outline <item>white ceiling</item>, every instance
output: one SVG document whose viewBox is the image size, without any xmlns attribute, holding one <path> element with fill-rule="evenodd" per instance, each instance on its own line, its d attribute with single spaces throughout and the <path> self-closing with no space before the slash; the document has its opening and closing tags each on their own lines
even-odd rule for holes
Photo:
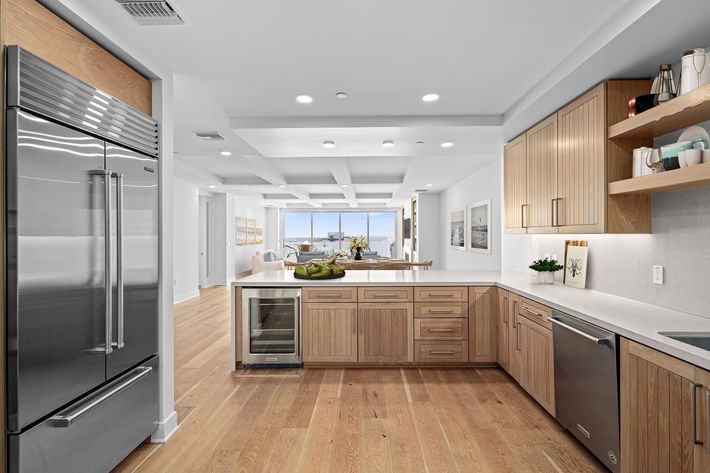
<svg viewBox="0 0 710 473">
<path fill-rule="evenodd" d="M 266 1 L 226 0 L 169 0 L 189 22 L 189 27 L 138 27 L 113 0 L 76 0 L 82 7 L 123 33 L 126 42 L 137 44 L 175 73 L 175 142 L 177 176 L 240 195 L 248 195 L 276 205 L 294 204 L 293 199 L 266 199 L 264 195 L 292 192 L 301 204 L 316 205 L 334 201 L 313 195 L 343 193 L 342 205 L 355 205 L 366 200 L 357 194 L 389 194 L 388 205 L 401 205 L 415 190 L 431 184 L 431 191 L 440 191 L 498 158 L 502 145 L 502 116 L 554 69 L 630 3 L 653 3 L 648 0 L 581 0 L 509 1 L 453 0 L 426 2 L 407 0 L 336 2 L 325 0 L 278 0 Z M 210 144 L 194 137 L 194 131 L 220 131 L 228 141 Z M 442 98 L 435 103 L 423 103 L 422 94 L 436 91 Z M 311 94 L 315 102 L 305 105 L 295 102 L 296 95 Z M 323 140 L 336 141 L 334 150 L 323 149 Z M 394 139 L 395 148 L 381 147 L 384 139 Z M 440 148 L 441 141 L 455 141 L 454 148 Z M 348 99 L 334 98 L 338 91 L 347 91 Z M 221 149 L 233 152 L 229 158 L 218 155 Z"/>
</svg>

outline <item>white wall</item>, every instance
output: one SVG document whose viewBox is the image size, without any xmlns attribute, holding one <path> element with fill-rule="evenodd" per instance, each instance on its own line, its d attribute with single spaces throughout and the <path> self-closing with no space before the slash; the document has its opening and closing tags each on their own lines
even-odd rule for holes
<svg viewBox="0 0 710 473">
<path fill-rule="evenodd" d="M 500 270 L 501 260 L 500 232 L 501 224 L 501 189 L 500 182 L 502 178 L 502 160 L 498 160 L 465 179 L 451 186 L 440 194 L 440 221 L 437 227 L 439 231 L 441 263 L 438 268 L 456 270 L 460 269 L 475 270 Z M 491 199 L 491 221 L 488 228 L 491 233 L 491 254 L 485 254 L 461 251 L 450 248 L 450 242 L 449 215 L 452 210 L 464 208 L 469 204 L 478 202 Z"/>
<path fill-rule="evenodd" d="M 422 262 L 429 260 L 433 260 L 433 268 L 438 269 L 442 268 L 440 257 L 442 253 L 440 247 L 441 243 L 440 219 L 440 197 L 439 193 L 419 193 L 417 197 L 417 238 L 416 261 Z"/>
<path fill-rule="evenodd" d="M 173 254 L 174 286 L 174 302 L 177 303 L 198 296 L 199 272 L 199 245 L 198 238 L 199 234 L 198 219 L 198 187 L 182 180 L 174 179 L 173 184 Z"/>
<path fill-rule="evenodd" d="M 265 208 L 264 248 L 280 251 L 284 249 L 280 246 L 280 222 L 279 209 L 274 207 Z"/>
</svg>

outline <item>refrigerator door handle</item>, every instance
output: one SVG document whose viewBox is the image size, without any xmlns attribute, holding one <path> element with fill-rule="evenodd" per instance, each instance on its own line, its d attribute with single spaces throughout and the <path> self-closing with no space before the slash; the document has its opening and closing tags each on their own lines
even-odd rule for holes
<svg viewBox="0 0 710 473">
<path fill-rule="evenodd" d="M 105 319 L 106 324 L 105 333 L 105 342 L 104 353 L 109 354 L 113 352 L 112 339 L 112 308 L 113 304 L 112 297 L 112 285 L 111 276 L 112 272 L 111 243 L 112 228 L 111 215 L 111 175 L 109 171 L 105 170 L 94 170 L 89 172 L 93 176 L 100 176 L 104 177 L 104 205 L 105 207 L 104 218 L 105 268 Z"/>
<path fill-rule="evenodd" d="M 71 409 L 54 416 L 50 419 L 54 427 L 63 428 L 69 427 L 81 416 L 102 403 L 150 374 L 153 368 L 149 366 L 141 366 L 132 371 L 127 379 L 121 380 L 117 384 L 110 385 L 89 398 L 85 403 L 82 403 Z"/>
<path fill-rule="evenodd" d="M 124 275 L 123 252 L 123 230 L 124 222 L 123 215 L 124 205 L 123 174 L 116 172 L 112 172 L 111 177 L 116 179 L 117 190 L 116 199 L 116 239 L 117 291 L 117 342 L 115 346 L 118 349 L 124 348 L 125 344 L 124 333 Z"/>
</svg>

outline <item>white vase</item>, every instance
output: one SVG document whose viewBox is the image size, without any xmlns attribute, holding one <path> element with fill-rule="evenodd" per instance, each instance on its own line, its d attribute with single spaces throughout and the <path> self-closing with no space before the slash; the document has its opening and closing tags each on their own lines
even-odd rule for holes
<svg viewBox="0 0 710 473">
<path fill-rule="evenodd" d="M 539 272 L 538 273 L 538 283 L 541 284 L 554 284 L 554 273 L 549 271 L 541 271 Z"/>
</svg>

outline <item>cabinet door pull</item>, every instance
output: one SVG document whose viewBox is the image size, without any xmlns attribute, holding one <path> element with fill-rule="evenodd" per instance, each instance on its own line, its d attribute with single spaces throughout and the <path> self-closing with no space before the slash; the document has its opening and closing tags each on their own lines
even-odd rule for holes
<svg viewBox="0 0 710 473">
<path fill-rule="evenodd" d="M 433 297 L 454 297 L 455 294 L 452 292 L 427 292 L 428 296 Z"/>
<path fill-rule="evenodd" d="M 445 333 L 454 332 L 454 329 L 452 328 L 429 328 L 428 331 L 430 332 Z"/>
<path fill-rule="evenodd" d="M 513 312 L 512 325 L 514 329 L 517 328 L 517 301 L 513 301 Z"/>
<path fill-rule="evenodd" d="M 429 354 L 432 355 L 453 355 L 456 353 L 453 351 L 429 351 Z"/>
<path fill-rule="evenodd" d="M 524 306 L 523 305 L 522 310 L 531 315 L 537 316 L 538 317 L 542 317 L 543 314 L 538 312 L 536 312 L 530 309 L 526 306 Z"/>
<path fill-rule="evenodd" d="M 691 420 L 691 445 L 701 445 L 704 443 L 698 440 L 697 435 L 697 389 L 704 386 L 700 384 L 692 383 L 691 386 L 691 397 L 690 402 L 691 414 L 690 412 Z M 708 400 L 710 400 L 710 393 L 708 396 Z"/>
<path fill-rule="evenodd" d="M 504 298 L 503 317 L 503 321 L 506 325 L 508 322 L 507 314 L 508 310 L 508 298 L 506 295 Z"/>
<path fill-rule="evenodd" d="M 375 298 L 396 298 L 398 294 L 394 293 L 375 293 L 370 296 L 370 297 Z"/>
<path fill-rule="evenodd" d="M 707 430 L 706 435 L 707 433 L 706 442 L 706 452 L 710 455 L 710 389 L 706 393 L 706 424 Z"/>
<path fill-rule="evenodd" d="M 319 293 L 318 295 L 317 293 L 317 298 L 341 298 L 344 296 L 340 293 Z"/>
</svg>

